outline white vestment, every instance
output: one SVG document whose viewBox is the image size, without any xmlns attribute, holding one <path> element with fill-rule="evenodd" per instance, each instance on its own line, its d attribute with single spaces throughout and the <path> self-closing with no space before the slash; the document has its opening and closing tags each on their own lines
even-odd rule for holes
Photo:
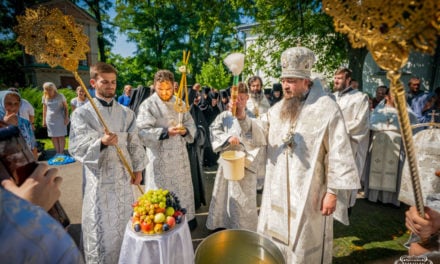
<svg viewBox="0 0 440 264">
<path fill-rule="evenodd" d="M 263 93 L 260 94 L 261 98 L 259 101 L 251 96 L 249 98 L 246 105 L 246 109 L 252 114 L 247 115 L 250 117 L 254 117 L 259 118 L 267 112 L 271 106 L 268 100 L 264 95 Z M 264 163 L 259 171 L 257 171 L 257 189 L 260 190 L 263 188 L 265 176 L 265 163 Z M 260 148 L 260 152 L 259 155 L 264 156 L 266 155 L 266 149 L 264 148 Z"/>
<path fill-rule="evenodd" d="M 258 226 L 258 232 L 269 236 L 279 243 L 288 263 L 331 263 L 332 255 L 333 225 L 333 217 L 322 216 L 321 209 L 322 200 L 327 191 L 336 193 L 360 188 L 359 179 L 341 111 L 333 99 L 325 94 L 318 79 L 314 79 L 314 85 L 310 91 L 294 126 L 293 142 L 294 148 L 290 149 L 282 140 L 292 127 L 291 122 L 280 121 L 280 114 L 283 101 L 274 105 L 268 112 L 266 122 L 268 134 L 266 177 Z M 341 201 L 336 207 L 338 215 L 345 219 L 338 219 L 347 223 L 347 211 L 348 201 Z"/>
<path fill-rule="evenodd" d="M 256 194 L 257 172 L 263 169 L 265 161 L 265 156 L 259 150 L 266 147 L 266 143 L 265 134 L 260 122 L 256 122 L 255 118 L 247 118 L 243 121 L 239 121 L 232 115 L 230 111 L 225 111 L 218 115 L 210 127 L 212 145 L 214 152 L 221 152 L 235 149 L 227 142 L 232 135 L 238 137 L 243 144 L 249 162 L 245 167 L 245 174 L 244 178 L 238 181 L 234 181 L 225 179 L 225 172 L 220 158 L 217 174 L 215 180 L 207 221 L 207 228 L 213 230 L 217 228 L 244 229 L 256 231 L 258 219 Z M 252 115 L 249 112 L 247 116 Z"/>
<path fill-rule="evenodd" d="M 387 105 L 382 101 L 374 110 L 370 118 L 371 141 L 365 169 L 363 176 L 365 197 L 372 202 L 380 201 L 384 203 L 391 203 L 399 207 L 398 195 L 400 187 L 401 175 L 405 157 L 401 140 L 400 128 L 397 115 L 397 109 Z M 412 112 L 408 112 L 411 122 L 417 122 L 416 116 Z"/>
<path fill-rule="evenodd" d="M 359 179 L 362 175 L 364 168 L 368 151 L 369 141 L 369 114 L 370 116 L 368 95 L 357 90 L 349 88 L 345 91 L 341 92 L 336 92 L 333 94 L 342 112 L 346 126 L 346 130 L 350 138 L 351 145 L 357 168 L 359 177 Z M 350 206 L 354 206 L 356 200 L 357 190 L 356 190 L 351 193 Z"/>
<path fill-rule="evenodd" d="M 105 131 L 89 101 L 89 103 L 75 110 L 72 114 L 69 147 L 69 151 L 72 156 L 83 164 L 83 196 L 82 219 L 82 239 L 86 263 L 118 263 L 119 254 L 127 222 L 130 218 L 132 211 L 131 204 L 135 201 L 130 176 L 120 159 L 114 146 L 102 146 L 101 139 Z M 145 167 L 145 153 L 139 140 L 134 112 L 114 101 L 112 106 L 104 108 L 98 100 L 94 99 L 97 106 L 110 131 L 118 135 L 118 145 L 133 171 L 142 171 Z"/>
<path fill-rule="evenodd" d="M 434 128 L 433 128 L 420 131 L 413 136 L 417 164 L 419 172 L 423 201 L 425 203 L 428 196 L 440 193 L 440 177 L 436 176 L 435 173 L 440 167 L 440 129 Z M 402 175 L 401 189 L 399 195 L 399 200 L 409 205 L 415 206 L 414 195 L 408 164 L 406 162 L 404 168 Z"/>
<path fill-rule="evenodd" d="M 146 151 L 148 163 L 146 168 L 145 183 L 145 189 L 167 189 L 175 193 L 178 197 L 180 201 L 181 207 L 186 208 L 188 212 L 186 216 L 188 221 L 194 219 L 195 215 L 194 195 L 188 153 L 185 143 L 193 143 L 196 129 L 191 113 L 187 112 L 180 114 L 174 110 L 175 99 L 174 95 L 168 102 L 162 101 L 156 92 L 141 104 L 138 111 L 137 124 L 141 140 L 146 148 Z M 179 121 L 179 115 L 181 115 L 183 125 L 188 133 L 184 136 L 179 135 L 162 138 L 168 127 L 177 125 Z"/>
</svg>

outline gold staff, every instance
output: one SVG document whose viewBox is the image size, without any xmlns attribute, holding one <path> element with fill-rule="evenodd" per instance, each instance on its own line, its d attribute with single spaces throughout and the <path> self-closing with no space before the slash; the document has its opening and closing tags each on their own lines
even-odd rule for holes
<svg viewBox="0 0 440 264">
<path fill-rule="evenodd" d="M 25 16 L 17 16 L 18 24 L 14 29 L 18 35 L 17 42 L 24 46 L 26 53 L 34 56 L 38 62 L 45 63 L 52 67 L 60 66 L 72 72 L 75 78 L 78 82 L 85 92 L 87 97 L 96 113 L 104 129 L 105 133 L 110 133 L 109 129 L 88 90 L 84 84 L 77 71 L 79 60 L 87 59 L 85 55 L 90 49 L 88 45 L 88 37 L 82 31 L 82 27 L 75 24 L 73 17 L 65 15 L 58 9 L 48 10 L 42 6 L 37 9 L 26 9 Z M 115 145 L 119 157 L 133 180 L 136 178 L 121 150 L 118 145 Z M 143 194 L 141 187 L 137 185 L 139 191 Z"/>
<path fill-rule="evenodd" d="M 360 48 L 366 46 L 379 66 L 387 71 L 387 77 L 390 81 L 391 92 L 397 105 L 397 113 L 402 135 L 402 139 L 408 159 L 416 206 L 420 216 L 425 217 L 424 206 L 417 162 L 415 154 L 412 132 L 406 107 L 405 91 L 400 78 L 401 73 L 399 71 L 407 62 L 411 50 L 434 54 L 437 36 L 440 31 L 440 2 L 436 0 L 414 1 L 410 0 L 392 1 L 361 0 L 323 0 L 324 11 L 333 17 L 336 31 L 347 34 L 353 48 Z"/>
</svg>

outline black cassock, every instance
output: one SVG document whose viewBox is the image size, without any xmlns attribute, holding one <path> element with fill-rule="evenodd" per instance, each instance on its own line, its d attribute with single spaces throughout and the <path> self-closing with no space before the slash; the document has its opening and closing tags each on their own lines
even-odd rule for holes
<svg viewBox="0 0 440 264">
<path fill-rule="evenodd" d="M 203 160 L 205 144 L 207 133 L 208 125 L 206 121 L 202 112 L 197 105 L 192 104 L 190 110 L 191 115 L 197 128 L 197 131 L 193 143 L 187 145 L 188 154 L 190 163 L 194 194 L 195 205 L 195 209 L 198 209 L 202 204 L 206 206 L 206 201 L 203 180 Z"/>
</svg>

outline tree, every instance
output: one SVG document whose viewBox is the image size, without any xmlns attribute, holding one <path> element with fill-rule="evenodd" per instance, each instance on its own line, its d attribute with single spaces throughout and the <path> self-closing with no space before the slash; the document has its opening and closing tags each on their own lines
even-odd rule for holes
<svg viewBox="0 0 440 264">
<path fill-rule="evenodd" d="M 117 80 L 117 93 L 122 94 L 124 84 L 129 84 L 136 88 L 139 85 L 148 86 L 148 80 L 152 80 L 152 76 L 148 76 L 146 71 L 144 67 L 138 67 L 139 63 L 137 57 L 130 57 L 124 58 L 119 55 L 110 53 L 108 58 L 108 62 L 116 67 L 118 71 Z"/>
<path fill-rule="evenodd" d="M 24 84 L 24 72 L 21 70 L 24 52 L 19 44 L 15 41 L 16 37 L 13 28 L 17 23 L 16 16 L 19 15 L 23 15 L 25 8 L 33 5 L 41 1 L 31 0 L 27 1 L 21 0 L 3 0 L 0 6 L 0 85 L 5 86 L 11 86 L 17 81 L 22 87 Z"/>
<path fill-rule="evenodd" d="M 348 64 L 354 72 L 354 77 L 362 84 L 362 71 L 363 61 L 367 53 L 366 49 L 353 50 L 349 44 L 345 36 L 335 32 L 333 25 L 333 19 L 322 11 L 322 5 L 320 1 L 308 0 L 309 1 L 301 0 L 294 1 L 288 0 L 280 0 L 271 2 L 258 0 L 252 3 L 242 0 L 235 0 L 234 5 L 242 7 L 246 15 L 254 18 L 258 26 L 254 28 L 253 33 L 258 35 L 255 45 L 246 50 L 246 55 L 247 71 L 257 68 L 264 71 L 268 76 L 279 76 L 280 72 L 279 67 L 280 56 L 281 52 L 290 47 L 299 45 L 307 47 L 316 52 L 319 57 L 315 66 L 315 71 L 324 73 L 328 77 L 332 76 L 336 68 Z M 264 53 L 269 55 L 269 66 L 261 53 L 261 47 L 264 47 Z"/>
<path fill-rule="evenodd" d="M 114 26 L 113 27 L 109 21 L 110 17 L 107 12 L 113 7 L 113 1 L 105 0 L 76 0 L 80 4 L 85 4 L 87 9 L 96 20 L 98 24 L 97 27 L 97 37 L 99 53 L 99 60 L 103 62 L 107 62 L 107 51 L 109 51 L 112 46 L 112 42 L 110 41 L 115 41 Z"/>
<path fill-rule="evenodd" d="M 173 71 L 177 74 L 176 79 L 180 76 L 176 66 L 181 59 L 183 50 L 191 51 L 190 63 L 193 69 L 193 73 L 199 72 L 203 63 L 211 57 L 219 58 L 232 50 L 241 48 L 235 37 L 234 26 L 238 25 L 240 17 L 239 13 L 227 2 L 219 0 L 213 1 L 196 0 L 192 1 L 182 1 L 164 0 L 160 1 L 118 0 L 116 4 L 117 15 L 115 21 L 120 26 L 120 30 L 128 35 L 128 39 L 138 44 L 136 54 L 138 66 L 146 70 L 148 76 L 152 76 L 158 69 L 168 69 Z M 194 74 L 187 75 L 190 84 L 194 79 Z M 225 22 L 224 17 L 229 17 Z"/>
<path fill-rule="evenodd" d="M 209 58 L 208 62 L 204 63 L 199 74 L 196 75 L 196 81 L 202 85 L 207 85 L 215 89 L 221 90 L 226 89 L 231 82 L 231 76 L 226 71 L 222 62 L 218 62 L 213 58 Z"/>
</svg>

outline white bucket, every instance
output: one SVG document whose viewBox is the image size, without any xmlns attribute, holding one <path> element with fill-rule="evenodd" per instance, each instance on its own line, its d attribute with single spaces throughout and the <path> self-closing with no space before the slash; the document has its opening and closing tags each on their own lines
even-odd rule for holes
<svg viewBox="0 0 440 264">
<path fill-rule="evenodd" d="M 219 159 L 220 163 L 223 167 L 223 171 L 224 177 L 228 180 L 232 180 L 236 181 L 240 180 L 244 177 L 245 163 L 245 153 L 242 151 L 237 151 L 233 150 L 235 151 L 226 151 L 221 154 Z"/>
</svg>

